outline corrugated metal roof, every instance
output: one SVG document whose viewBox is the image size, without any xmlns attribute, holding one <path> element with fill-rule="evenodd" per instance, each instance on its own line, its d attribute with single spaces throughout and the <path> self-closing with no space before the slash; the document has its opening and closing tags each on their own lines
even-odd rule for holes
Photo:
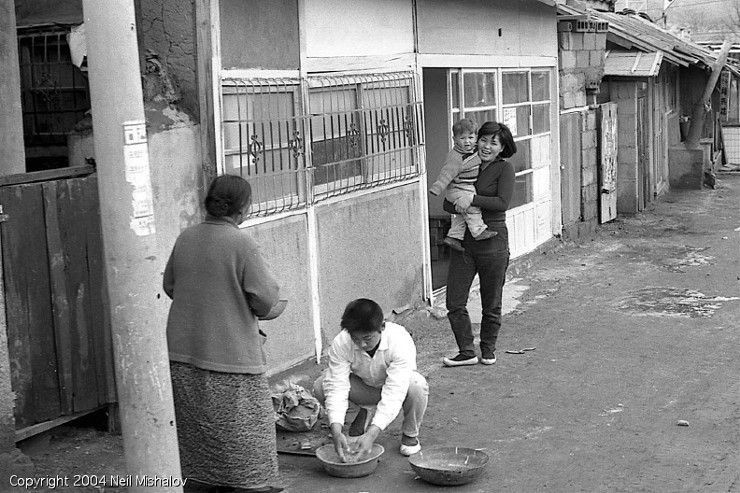
<svg viewBox="0 0 740 493">
<path fill-rule="evenodd" d="M 591 10 L 585 10 L 569 5 L 560 4 L 557 11 L 563 15 L 583 15 L 594 21 L 605 21 L 609 23 L 608 34 L 608 40 L 628 50 L 634 49 L 644 52 L 662 52 L 665 60 L 679 66 L 697 65 L 701 67 L 710 66 L 716 59 L 716 55 L 709 50 L 697 44 L 683 39 L 636 14 L 621 14 Z"/>
<path fill-rule="evenodd" d="M 659 51 L 653 52 L 649 52 L 618 50 L 608 50 L 605 54 L 605 60 L 604 75 L 632 77 L 648 77 L 657 76 L 663 57 L 663 52 Z"/>
</svg>

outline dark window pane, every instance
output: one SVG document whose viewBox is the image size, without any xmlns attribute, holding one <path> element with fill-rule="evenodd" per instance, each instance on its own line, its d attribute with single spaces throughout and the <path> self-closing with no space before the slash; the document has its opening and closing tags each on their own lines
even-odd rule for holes
<svg viewBox="0 0 740 493">
<path fill-rule="evenodd" d="M 525 102 L 529 101 L 529 85 L 528 81 L 529 77 L 527 72 L 509 72 L 502 74 L 503 104 L 508 104 Z"/>
<path fill-rule="evenodd" d="M 459 95 L 459 72 L 453 72 L 449 75 L 451 75 L 451 84 L 452 106 L 454 108 L 460 108 Z"/>
<path fill-rule="evenodd" d="M 515 177 L 515 182 L 513 196 L 509 207 L 510 209 L 516 207 L 532 202 L 532 174 L 530 173 L 529 173 Z"/>
<path fill-rule="evenodd" d="M 533 134 L 543 133 L 550 130 L 550 105 L 548 102 L 547 104 L 533 105 Z"/>
<path fill-rule="evenodd" d="M 495 84 L 496 74 L 491 72 L 479 73 L 464 73 L 464 106 L 467 108 L 471 107 L 492 106 L 496 104 L 495 89 Z"/>
<path fill-rule="evenodd" d="M 532 168 L 531 157 L 531 143 L 530 139 L 527 139 L 516 142 L 517 151 L 509 160 L 513 165 L 516 173 Z"/>
<path fill-rule="evenodd" d="M 520 106 L 516 107 L 504 108 L 503 113 L 503 118 L 502 122 L 508 126 L 514 137 L 525 136 L 530 134 L 530 124 L 529 119 L 530 105 Z"/>
<path fill-rule="evenodd" d="M 484 122 L 490 121 L 496 121 L 496 111 L 492 109 L 491 110 L 473 111 L 465 111 L 465 117 L 470 119 L 476 122 L 479 128 Z"/>
<path fill-rule="evenodd" d="M 533 101 L 541 101 L 550 99 L 550 76 L 549 72 L 538 72 L 532 71 L 532 93 Z"/>
</svg>

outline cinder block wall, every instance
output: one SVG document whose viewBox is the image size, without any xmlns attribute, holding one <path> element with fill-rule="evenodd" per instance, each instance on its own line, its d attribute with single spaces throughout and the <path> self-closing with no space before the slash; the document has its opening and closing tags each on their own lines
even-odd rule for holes
<svg viewBox="0 0 740 493">
<path fill-rule="evenodd" d="M 588 223 L 593 227 L 598 223 L 599 212 L 598 211 L 598 202 L 599 198 L 598 193 L 598 165 L 599 167 L 597 144 L 598 135 L 597 130 L 597 117 L 595 109 L 590 109 L 586 111 L 582 120 L 582 141 L 581 190 L 581 201 L 582 221 Z"/>
<path fill-rule="evenodd" d="M 560 89 L 559 87 L 560 111 L 578 110 L 582 113 L 581 126 L 582 137 L 581 162 L 581 184 L 580 191 L 581 219 L 579 223 L 565 228 L 568 236 L 578 238 L 590 236 L 595 230 L 599 218 L 598 203 L 599 199 L 598 188 L 599 177 L 598 172 L 599 161 L 596 98 L 604 71 L 606 36 L 606 24 L 589 21 L 568 20 L 558 23 Z"/>
</svg>

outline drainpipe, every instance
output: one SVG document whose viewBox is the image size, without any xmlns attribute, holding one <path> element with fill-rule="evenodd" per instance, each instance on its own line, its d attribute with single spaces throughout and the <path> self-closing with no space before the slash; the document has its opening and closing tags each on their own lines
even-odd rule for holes
<svg viewBox="0 0 740 493">
<path fill-rule="evenodd" d="M 164 327 L 150 326 L 150 314 L 161 309 L 156 298 L 161 289 L 161 263 L 152 261 L 158 253 L 155 225 L 135 18 L 134 2 L 127 0 L 83 0 L 88 56 L 89 77 L 106 275 L 111 311 L 111 326 L 117 388 L 127 473 L 135 478 L 172 479 L 167 483 L 157 483 L 154 489 L 132 482 L 129 492 L 182 491 L 180 486 L 169 487 L 181 479 L 174 410 Z"/>
<path fill-rule="evenodd" d="M 720 50 L 716 61 L 712 64 L 711 73 L 706 85 L 701 99 L 694 105 L 690 128 L 685 143 L 686 148 L 696 148 L 699 144 L 706 114 L 710 104 L 712 93 L 720 76 L 721 71 L 725 64 L 732 44 L 729 40 L 725 40 Z"/>
</svg>

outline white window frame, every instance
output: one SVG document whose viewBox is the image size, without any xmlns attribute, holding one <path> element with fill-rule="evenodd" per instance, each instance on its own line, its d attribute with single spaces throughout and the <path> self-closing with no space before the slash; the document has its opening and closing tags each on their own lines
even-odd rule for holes
<svg viewBox="0 0 740 493">
<path fill-rule="evenodd" d="M 548 104 L 549 109 L 548 116 L 552 113 L 553 95 L 553 83 L 554 71 L 552 66 L 532 66 L 527 67 L 471 68 L 460 67 L 447 69 L 447 82 L 449 89 L 448 104 L 450 121 L 454 122 L 463 117 L 467 117 L 469 113 L 491 110 L 495 111 L 497 121 L 502 121 L 505 108 L 514 108 L 524 106 L 530 107 L 528 122 L 529 127 L 526 135 L 513 138 L 516 143 L 524 141 L 533 141 L 536 137 L 548 135 L 552 145 L 552 123 L 549 119 L 549 130 L 535 134 L 533 122 L 534 115 L 533 106 Z M 496 105 L 473 107 L 466 107 L 464 97 L 464 77 L 465 73 L 496 73 Z M 528 78 L 528 102 L 503 104 L 503 75 L 507 73 L 526 73 Z M 543 166 L 536 166 L 532 159 L 532 148 L 530 143 L 530 167 L 515 174 L 517 178 L 529 174 L 530 194 L 528 201 L 513 208 L 511 210 L 517 212 L 535 207 L 536 202 L 534 170 Z M 545 72 L 549 74 L 549 80 L 548 89 L 549 99 L 533 101 L 532 73 Z M 453 106 L 452 79 L 455 73 L 458 77 L 458 106 Z M 550 156 L 550 165 L 553 157 Z"/>
</svg>

